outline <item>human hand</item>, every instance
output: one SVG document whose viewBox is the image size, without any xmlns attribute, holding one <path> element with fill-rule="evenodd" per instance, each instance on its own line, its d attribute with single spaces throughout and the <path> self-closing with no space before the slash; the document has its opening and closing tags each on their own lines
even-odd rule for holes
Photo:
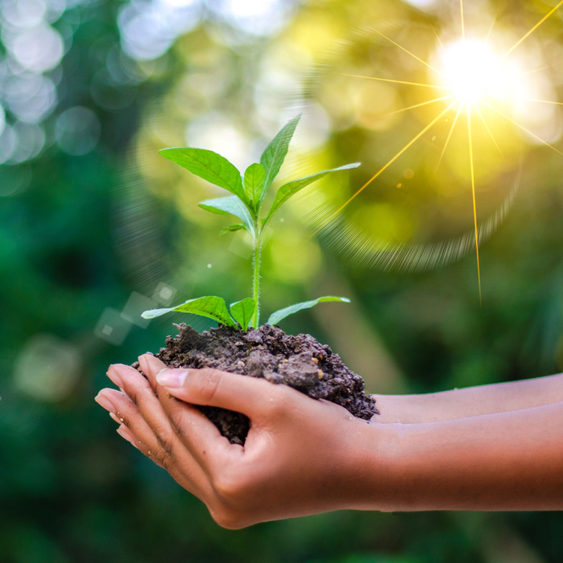
<svg viewBox="0 0 563 563">
<path fill-rule="evenodd" d="M 343 408 L 330 402 L 314 400 L 284 385 L 275 385 L 264 380 L 236 375 L 211 369 L 169 369 L 154 356 L 147 354 L 138 359 L 148 381 L 130 366 L 112 365 L 107 374 L 122 391 L 102 389 L 96 399 L 120 425 L 118 433 L 167 471 L 182 486 L 204 502 L 214 520 L 223 527 L 234 529 L 265 521 L 340 509 L 374 509 L 373 498 L 379 496 L 374 489 L 374 475 L 385 475 L 384 426 L 372 424 L 354 417 Z M 229 443 L 219 432 L 212 422 L 192 405 L 209 405 L 241 412 L 251 419 L 251 427 L 244 446 Z M 371 490 L 366 496 L 366 482 L 370 483 Z M 381 494 L 385 489 L 381 477 Z"/>
</svg>

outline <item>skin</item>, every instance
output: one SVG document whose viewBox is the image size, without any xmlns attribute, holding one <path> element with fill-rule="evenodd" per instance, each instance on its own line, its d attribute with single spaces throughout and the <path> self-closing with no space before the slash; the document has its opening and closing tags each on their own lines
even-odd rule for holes
<svg viewBox="0 0 563 563">
<path fill-rule="evenodd" d="M 112 365 L 107 375 L 119 389 L 102 389 L 95 399 L 119 425 L 117 433 L 170 473 L 179 484 L 204 502 L 214 520 L 223 527 L 237 529 L 261 522 L 342 509 L 394 511 L 439 510 L 563 510 L 563 374 L 519 382 L 478 387 L 426 395 L 376 396 L 381 413 L 371 423 L 353 417 L 343 408 L 328 402 L 314 400 L 288 387 L 261 380 L 208 369 L 195 370 L 167 369 L 158 359 L 148 354 L 138 358 L 148 380 L 127 365 Z M 251 427 L 244 446 L 230 444 L 194 405 L 210 405 L 242 412 L 251 419 Z"/>
</svg>

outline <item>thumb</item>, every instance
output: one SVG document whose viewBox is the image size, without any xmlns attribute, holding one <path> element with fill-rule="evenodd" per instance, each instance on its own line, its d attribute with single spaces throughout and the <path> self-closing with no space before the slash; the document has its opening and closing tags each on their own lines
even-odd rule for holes
<svg viewBox="0 0 563 563">
<path fill-rule="evenodd" d="M 159 372 L 167 368 L 167 365 L 160 360 L 155 356 L 151 354 L 147 353 L 142 355 L 138 357 L 139 364 L 143 372 L 146 376 L 154 389 L 156 386 L 156 377 Z"/>
<path fill-rule="evenodd" d="M 179 369 L 166 369 L 158 373 L 156 379 L 158 384 L 163 386 L 172 395 L 179 399 L 192 404 L 220 407 L 240 412 L 249 416 L 257 414 L 261 411 L 264 404 L 269 402 L 269 396 L 279 393 L 278 386 L 272 384 L 263 379 L 257 379 L 252 377 L 233 374 L 211 368 L 197 369 Z"/>
</svg>

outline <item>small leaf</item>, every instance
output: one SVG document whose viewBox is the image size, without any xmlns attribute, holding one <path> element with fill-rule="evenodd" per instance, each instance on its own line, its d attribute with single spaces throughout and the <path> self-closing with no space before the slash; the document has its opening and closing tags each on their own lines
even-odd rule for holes
<svg viewBox="0 0 563 563">
<path fill-rule="evenodd" d="M 290 121 L 280 130 L 261 155 L 260 162 L 263 166 L 265 170 L 265 176 L 262 191 L 259 199 L 260 203 L 263 199 L 267 190 L 278 173 L 287 153 L 289 144 L 293 136 L 296 127 L 302 115 L 300 115 Z"/>
<path fill-rule="evenodd" d="M 189 300 L 177 306 L 166 308 L 148 310 L 143 312 L 141 316 L 146 319 L 152 319 L 173 311 L 180 312 L 189 313 L 213 319 L 224 325 L 232 326 L 236 326 L 228 311 L 224 299 L 217 296 L 205 296 Z"/>
<path fill-rule="evenodd" d="M 198 204 L 201 208 L 213 213 L 220 214 L 230 214 L 242 220 L 245 227 L 251 234 L 254 233 L 254 224 L 253 219 L 245 204 L 236 196 L 227 196 L 203 201 Z"/>
<path fill-rule="evenodd" d="M 220 234 L 222 235 L 226 234 L 230 232 L 234 232 L 242 229 L 246 230 L 246 229 L 245 225 L 238 223 L 240 224 L 236 224 L 230 225 L 221 229 Z"/>
<path fill-rule="evenodd" d="M 175 147 L 171 148 L 166 148 L 159 151 L 162 156 L 176 163 L 198 176 L 232 193 L 240 198 L 244 201 L 246 201 L 240 173 L 236 167 L 224 157 L 212 151 L 205 149 L 183 147 Z"/>
<path fill-rule="evenodd" d="M 244 187 L 246 195 L 249 200 L 256 208 L 261 196 L 265 177 L 265 170 L 261 163 L 252 163 L 246 170 L 244 176 Z"/>
<path fill-rule="evenodd" d="M 230 312 L 232 316 L 240 325 L 242 330 L 247 330 L 256 309 L 256 301 L 252 298 L 249 297 L 231 304 L 230 307 Z"/>
<path fill-rule="evenodd" d="M 328 296 L 324 296 L 316 299 L 295 304 L 282 309 L 280 309 L 271 314 L 266 323 L 274 326 L 287 317 L 303 310 L 311 308 L 322 302 L 339 302 L 350 303 L 349 299 L 344 297 Z"/>
<path fill-rule="evenodd" d="M 348 164 L 335 168 L 326 170 L 292 181 L 281 186 L 278 190 L 269 212 L 263 223 L 264 225 L 269 221 L 271 217 L 287 200 L 306 186 L 328 174 L 335 172 L 356 168 L 362 164 L 357 162 Z"/>
</svg>

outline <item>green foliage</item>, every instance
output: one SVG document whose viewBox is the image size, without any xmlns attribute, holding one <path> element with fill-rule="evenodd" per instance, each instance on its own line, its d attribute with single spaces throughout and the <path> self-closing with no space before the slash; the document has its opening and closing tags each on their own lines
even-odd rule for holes
<svg viewBox="0 0 563 563">
<path fill-rule="evenodd" d="M 286 183 L 278 189 L 268 212 L 262 218 L 261 210 L 264 199 L 283 163 L 300 117 L 297 116 L 286 124 L 268 145 L 261 156 L 260 163 L 254 163 L 246 168 L 243 179 L 236 167 L 225 158 L 211 150 L 192 148 L 170 148 L 159 151 L 162 155 L 202 178 L 229 191 L 235 195 L 202 201 L 198 204 L 204 210 L 218 214 L 231 214 L 243 222 L 227 226 L 222 232 L 246 230 L 252 238 L 254 247 L 252 296 L 232 304 L 229 315 L 224 299 L 210 296 L 190 300 L 174 307 L 145 311 L 142 316 L 147 319 L 157 317 L 172 311 L 190 313 L 211 318 L 225 325 L 234 326 L 239 325 L 244 331 L 251 325 L 255 328 L 259 327 L 260 309 L 260 278 L 262 238 L 263 230 L 272 217 L 284 203 L 306 186 L 329 174 L 358 167 L 361 163 L 352 163 L 326 170 Z M 350 302 L 345 298 L 328 296 L 290 306 L 272 313 L 267 322 L 275 325 L 290 315 L 326 301 Z"/>
<path fill-rule="evenodd" d="M 248 329 L 256 310 L 256 303 L 253 298 L 247 297 L 230 305 L 230 312 L 233 318 L 240 326 L 242 330 Z"/>
<path fill-rule="evenodd" d="M 239 325 L 241 329 L 246 330 L 250 323 L 256 308 L 256 303 L 254 299 L 249 297 L 231 304 L 228 309 L 224 299 L 217 296 L 206 296 L 189 300 L 179 305 L 168 308 L 161 308 L 144 311 L 141 316 L 145 319 L 153 319 L 164 315 L 170 312 L 178 312 L 189 313 L 212 319 L 224 325 L 235 327 Z"/>
<path fill-rule="evenodd" d="M 217 296 L 203 296 L 205 297 L 194 298 L 174 307 L 148 310 L 142 313 L 142 317 L 146 319 L 152 319 L 173 311 L 196 314 L 197 315 L 213 319 L 225 325 L 234 326 L 234 323 L 229 313 L 224 299 Z"/>
<path fill-rule="evenodd" d="M 252 163 L 246 170 L 244 176 L 244 184 L 245 194 L 255 210 L 257 210 L 259 206 L 263 193 L 265 177 L 265 170 L 263 165 L 259 163 Z"/>
<path fill-rule="evenodd" d="M 302 310 L 309 309 L 323 302 L 341 302 L 348 303 L 351 301 L 347 298 L 334 296 L 325 296 L 312 300 L 299 303 L 280 309 L 271 314 L 268 319 L 267 323 L 272 325 L 277 324 L 285 318 Z"/>
<path fill-rule="evenodd" d="M 281 186 L 277 192 L 275 198 L 263 224 L 265 225 L 279 208 L 291 197 L 305 187 L 315 181 L 330 173 L 350 169 L 357 168 L 362 163 L 352 163 L 332 169 L 326 170 L 292 181 Z"/>
<path fill-rule="evenodd" d="M 186 148 L 168 148 L 160 150 L 160 154 L 166 158 L 176 163 L 196 175 L 230 192 L 239 197 L 242 201 L 246 201 L 245 195 L 240 174 L 236 167 L 225 158 L 211 150 L 184 147 Z"/>
<path fill-rule="evenodd" d="M 252 236 L 254 233 L 254 224 L 253 219 L 248 209 L 242 201 L 237 196 L 226 196 L 228 197 L 217 198 L 203 201 L 198 204 L 201 208 L 213 213 L 220 214 L 230 214 L 242 220 L 242 228 L 245 228 Z"/>
<path fill-rule="evenodd" d="M 262 201 L 268 189 L 277 175 L 287 154 L 289 145 L 301 116 L 299 115 L 287 123 L 278 133 L 266 148 L 261 156 L 260 161 L 265 170 L 265 176 L 263 188 L 260 199 Z"/>
</svg>

